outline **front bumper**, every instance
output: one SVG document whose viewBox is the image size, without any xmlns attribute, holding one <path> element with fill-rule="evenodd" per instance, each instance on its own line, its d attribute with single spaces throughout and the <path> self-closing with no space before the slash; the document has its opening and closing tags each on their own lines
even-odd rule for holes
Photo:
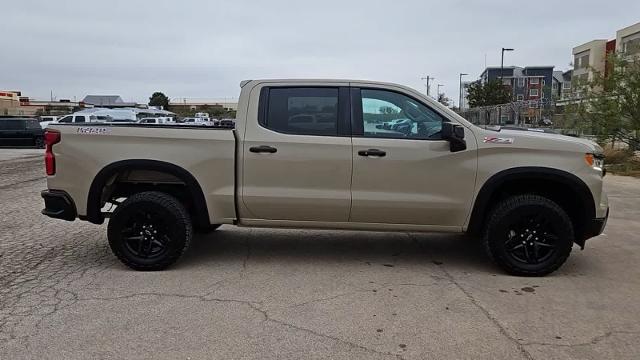
<svg viewBox="0 0 640 360">
<path fill-rule="evenodd" d="M 609 208 L 607 208 L 606 212 L 605 217 L 601 218 L 596 218 L 591 220 L 587 227 L 586 239 L 600 235 L 603 232 L 607 222 L 609 214 Z"/>
<path fill-rule="evenodd" d="M 45 207 L 42 211 L 42 214 L 54 218 L 72 221 L 77 217 L 77 211 L 74 203 L 70 196 L 66 192 L 58 190 L 45 190 L 40 193 L 45 203 Z"/>
</svg>

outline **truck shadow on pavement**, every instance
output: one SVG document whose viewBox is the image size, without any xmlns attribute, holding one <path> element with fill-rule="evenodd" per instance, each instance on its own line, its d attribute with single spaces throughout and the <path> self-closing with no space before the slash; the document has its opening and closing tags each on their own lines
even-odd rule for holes
<svg viewBox="0 0 640 360">
<path fill-rule="evenodd" d="M 209 234 L 195 236 L 190 249 L 172 269 L 183 269 L 202 266 L 215 262 L 245 261 L 258 262 L 278 262 L 295 266 L 302 264 L 312 264 L 320 266 L 331 266 L 337 264 L 397 267 L 431 264 L 464 271 L 496 274 L 501 272 L 486 256 L 480 240 L 456 234 L 378 232 L 310 230 L 256 229 L 223 227 Z"/>
</svg>

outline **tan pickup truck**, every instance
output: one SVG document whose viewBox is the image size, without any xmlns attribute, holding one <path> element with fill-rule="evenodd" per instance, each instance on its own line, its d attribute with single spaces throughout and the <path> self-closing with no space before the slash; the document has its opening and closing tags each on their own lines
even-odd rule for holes
<svg viewBox="0 0 640 360">
<path fill-rule="evenodd" d="M 482 239 L 491 258 L 507 272 L 520 275 L 545 275 L 559 268 L 568 257 L 574 242 L 583 248 L 586 240 L 602 232 L 608 216 L 608 201 L 602 187 L 604 173 L 602 149 L 593 142 L 565 136 L 528 131 L 478 128 L 442 105 L 412 89 L 395 84 L 346 80 L 258 80 L 242 82 L 236 122 L 215 127 L 134 124 L 51 124 L 46 133 L 46 165 L 48 190 L 43 191 L 46 216 L 68 220 L 81 219 L 100 225 L 108 217 L 108 239 L 113 252 L 122 262 L 136 270 L 159 270 L 171 265 L 186 251 L 194 231 L 212 231 L 222 223 L 251 227 L 284 227 L 416 232 L 465 232 Z"/>
</svg>

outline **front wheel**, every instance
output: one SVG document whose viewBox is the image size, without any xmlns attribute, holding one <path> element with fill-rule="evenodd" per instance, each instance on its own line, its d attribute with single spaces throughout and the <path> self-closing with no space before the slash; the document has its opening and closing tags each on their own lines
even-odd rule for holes
<svg viewBox="0 0 640 360">
<path fill-rule="evenodd" d="M 494 208 L 489 216 L 484 235 L 485 247 L 489 256 L 502 268 L 509 273 L 522 276 L 544 276 L 558 269 L 566 260 L 571 252 L 574 238 L 573 225 L 569 217 L 561 207 L 549 199 L 538 195 L 527 194 L 509 197 L 501 202 Z"/>
<path fill-rule="evenodd" d="M 143 192 L 131 196 L 116 208 L 108 224 L 108 240 L 113 253 L 126 265 L 135 270 L 162 270 L 174 263 L 187 249 L 191 240 L 193 231 L 190 217 L 183 205 L 174 197 L 161 192 Z"/>
</svg>

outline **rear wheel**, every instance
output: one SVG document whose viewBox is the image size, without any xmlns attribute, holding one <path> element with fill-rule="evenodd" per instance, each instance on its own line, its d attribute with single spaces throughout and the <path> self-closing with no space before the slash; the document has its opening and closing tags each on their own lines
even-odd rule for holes
<svg viewBox="0 0 640 360">
<path fill-rule="evenodd" d="M 191 240 L 193 231 L 190 218 L 184 206 L 175 198 L 167 194 L 159 192 L 143 192 L 131 196 L 118 206 L 111 218 L 108 225 L 108 240 L 113 253 L 126 265 L 135 270 L 161 270 L 173 264 L 187 249 Z"/>
<path fill-rule="evenodd" d="M 542 276 L 557 270 L 567 259 L 571 251 L 574 238 L 573 226 L 569 217 L 563 209 L 554 202 L 544 197 L 536 195 L 518 195 L 506 199 L 498 204 L 493 210 L 489 216 L 484 235 L 484 242 L 488 254 L 498 265 L 511 274 L 525 276 Z"/>
</svg>

